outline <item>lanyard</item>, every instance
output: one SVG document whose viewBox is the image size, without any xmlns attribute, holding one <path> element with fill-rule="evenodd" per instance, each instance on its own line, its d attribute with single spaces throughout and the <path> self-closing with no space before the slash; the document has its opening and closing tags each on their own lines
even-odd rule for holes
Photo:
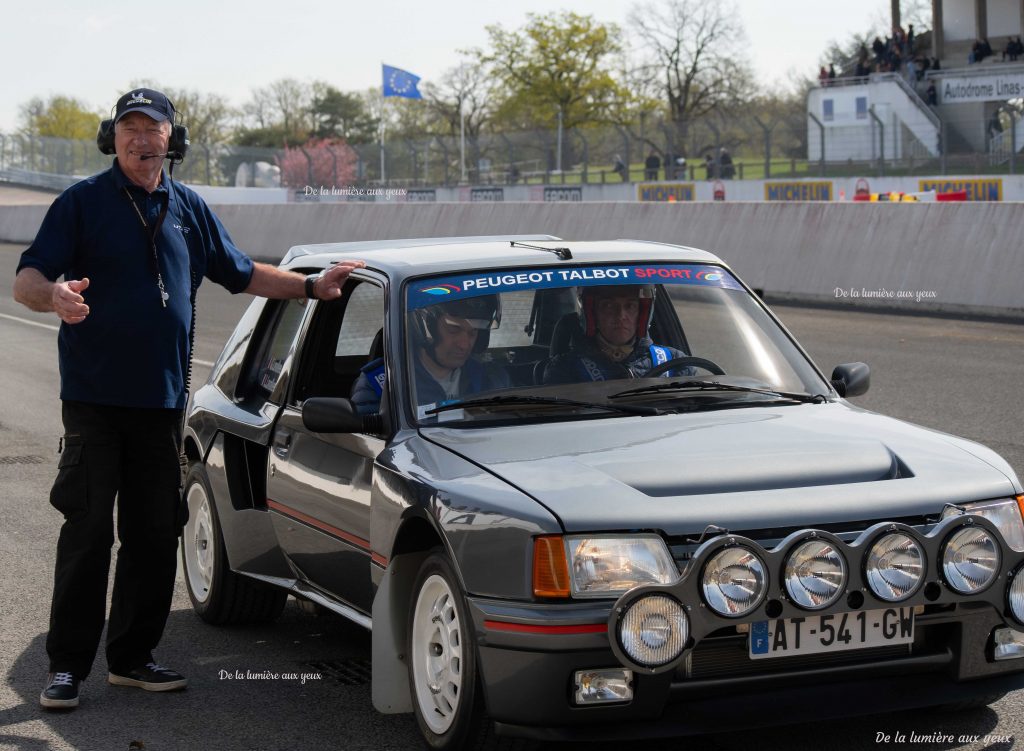
<svg viewBox="0 0 1024 751">
<path fill-rule="evenodd" d="M 149 236 L 153 262 L 157 280 L 157 285 L 160 293 L 162 306 L 166 309 L 169 296 L 165 289 L 165 286 L 160 269 L 156 240 L 157 235 L 167 214 L 169 201 L 162 206 L 160 213 L 153 227 L 150 227 L 127 187 L 124 190 L 142 225 Z"/>
</svg>

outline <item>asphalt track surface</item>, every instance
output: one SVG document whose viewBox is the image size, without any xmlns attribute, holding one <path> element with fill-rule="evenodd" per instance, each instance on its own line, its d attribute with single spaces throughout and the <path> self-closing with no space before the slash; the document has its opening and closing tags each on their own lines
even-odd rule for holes
<svg viewBox="0 0 1024 751">
<path fill-rule="evenodd" d="M 29 313 L 11 299 L 10 287 L 20 248 L 0 244 L 0 514 L 0 668 L 0 748 L 33 751 L 68 749 L 126 750 L 134 740 L 148 751 L 172 749 L 413 749 L 422 747 L 411 715 L 383 716 L 372 709 L 368 676 L 370 634 L 338 617 L 308 615 L 291 602 L 280 620 L 271 626 L 223 629 L 206 626 L 193 615 L 180 573 L 172 610 L 158 660 L 185 673 L 191 681 L 188 691 L 162 695 L 106 685 L 102 654 L 83 687 L 81 708 L 68 714 L 42 712 L 37 700 L 47 669 L 44 646 L 59 515 L 46 501 L 55 471 L 57 439 L 60 434 L 55 316 Z M 854 401 L 860 406 L 985 443 L 1005 456 L 1020 476 L 1024 469 L 1024 403 L 1020 395 L 1024 348 L 1024 325 L 778 306 L 780 316 L 826 373 L 839 362 L 862 360 L 872 365 L 872 391 Z M 987 709 L 963 713 L 914 712 L 814 723 L 815 708 L 807 707 L 808 724 L 695 738 L 626 744 L 586 744 L 588 751 L 636 748 L 758 750 L 863 749 L 889 747 L 911 749 L 1010 749 L 1024 736 L 1024 692 L 1015 692 Z M 196 382 L 203 381 L 224 340 L 249 300 L 244 295 L 233 297 L 211 283 L 203 286 L 199 299 Z M 285 678 L 295 673 L 320 673 L 319 679 Z M 583 749 L 580 744 L 550 745 L 541 748 Z M 265 677 L 228 679 L 239 671 Z M 921 738 L 947 736 L 936 743 Z"/>
</svg>

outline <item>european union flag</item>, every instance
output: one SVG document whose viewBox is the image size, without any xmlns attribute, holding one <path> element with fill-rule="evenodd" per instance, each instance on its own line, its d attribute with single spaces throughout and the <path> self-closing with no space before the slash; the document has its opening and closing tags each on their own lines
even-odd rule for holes
<svg viewBox="0 0 1024 751">
<path fill-rule="evenodd" d="M 414 99 L 423 99 L 422 95 L 417 86 L 420 78 L 407 71 L 386 65 L 382 65 L 383 71 L 383 97 L 400 97 Z"/>
</svg>

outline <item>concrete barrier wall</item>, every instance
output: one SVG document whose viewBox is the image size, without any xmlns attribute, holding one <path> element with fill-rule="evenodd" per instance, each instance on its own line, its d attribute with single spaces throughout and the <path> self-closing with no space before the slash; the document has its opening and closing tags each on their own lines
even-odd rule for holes
<svg viewBox="0 0 1024 751">
<path fill-rule="evenodd" d="M 692 245 L 722 256 L 750 285 L 763 289 L 770 298 L 836 302 L 912 311 L 984 314 L 1024 319 L 1020 280 L 1024 280 L 1024 204 L 994 203 L 861 204 L 813 203 L 495 203 L 369 204 L 353 203 L 214 207 L 238 245 L 254 256 L 278 260 L 292 244 L 460 235 L 551 234 L 570 240 L 629 238 Z M 0 239 L 30 242 L 45 207 L 0 207 Z"/>
</svg>

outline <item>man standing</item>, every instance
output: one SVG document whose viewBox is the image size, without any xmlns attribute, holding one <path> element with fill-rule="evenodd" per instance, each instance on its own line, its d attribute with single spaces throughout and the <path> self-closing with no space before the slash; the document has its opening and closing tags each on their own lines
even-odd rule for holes
<svg viewBox="0 0 1024 751">
<path fill-rule="evenodd" d="M 153 656 L 169 614 L 176 568 L 177 538 L 184 522 L 180 490 L 179 455 L 195 291 L 204 276 L 232 291 L 277 298 L 339 298 L 345 278 L 362 262 L 342 262 L 318 277 L 306 277 L 253 261 L 234 246 L 223 225 L 195 192 L 168 179 L 162 167 L 170 149 L 175 110 L 165 94 L 141 88 L 119 98 L 112 121 L 115 159 L 110 169 L 70 187 L 53 202 L 32 245 L 22 255 L 14 286 L 14 298 L 34 311 L 55 313 L 62 321 L 58 341 L 64 433 L 58 474 L 49 500 L 65 517 L 59 536 L 47 647 L 50 674 L 39 701 L 44 708 L 70 709 L 78 705 L 79 684 L 89 674 L 102 633 L 113 530 L 112 513 L 117 498 L 117 531 L 120 542 L 105 651 L 111 684 L 162 692 L 186 688 L 185 677 L 156 663 Z"/>
</svg>

